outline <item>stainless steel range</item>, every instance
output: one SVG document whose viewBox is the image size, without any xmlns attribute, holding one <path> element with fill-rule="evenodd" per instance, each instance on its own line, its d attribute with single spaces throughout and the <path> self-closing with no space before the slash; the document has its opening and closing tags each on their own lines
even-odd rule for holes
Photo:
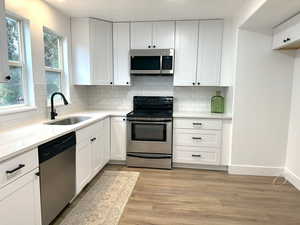
<svg viewBox="0 0 300 225">
<path fill-rule="evenodd" d="M 133 167 L 140 167 L 157 168 L 172 169 L 172 156 L 173 124 L 173 120 L 172 116 L 173 112 L 173 97 L 139 96 L 135 96 L 133 100 L 134 102 L 134 110 L 127 115 L 127 132 L 128 136 L 127 141 L 127 165 Z"/>
</svg>

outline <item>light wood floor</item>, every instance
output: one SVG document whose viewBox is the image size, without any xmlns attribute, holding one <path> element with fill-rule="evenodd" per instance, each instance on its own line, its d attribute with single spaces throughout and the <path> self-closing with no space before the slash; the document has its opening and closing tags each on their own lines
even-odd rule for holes
<svg viewBox="0 0 300 225">
<path fill-rule="evenodd" d="M 224 172 L 184 169 L 162 170 L 128 168 L 123 166 L 114 166 L 106 167 L 107 170 L 113 170 L 136 171 L 140 172 L 140 176 L 132 194 L 121 217 L 119 225 L 300 225 L 300 191 L 297 191 L 291 184 L 279 185 L 272 185 L 273 177 L 267 177 L 241 176 L 229 175 Z"/>
</svg>

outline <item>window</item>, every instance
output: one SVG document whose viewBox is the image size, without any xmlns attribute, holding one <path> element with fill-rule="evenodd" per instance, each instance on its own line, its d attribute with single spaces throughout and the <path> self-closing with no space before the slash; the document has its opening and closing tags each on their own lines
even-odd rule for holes
<svg viewBox="0 0 300 225">
<path fill-rule="evenodd" d="M 47 94 L 48 100 L 53 92 L 62 92 L 62 83 L 64 74 L 63 65 L 63 59 L 62 42 L 62 38 L 46 28 L 44 28 L 44 54 L 45 70 L 47 89 Z"/>
<path fill-rule="evenodd" d="M 6 17 L 7 32 L 8 42 L 8 60 L 9 68 L 11 79 L 9 82 L 0 84 L 0 107 L 17 106 L 25 105 L 27 102 L 25 90 L 25 62 L 24 51 L 25 53 L 24 43 L 22 21 L 11 17 Z"/>
</svg>

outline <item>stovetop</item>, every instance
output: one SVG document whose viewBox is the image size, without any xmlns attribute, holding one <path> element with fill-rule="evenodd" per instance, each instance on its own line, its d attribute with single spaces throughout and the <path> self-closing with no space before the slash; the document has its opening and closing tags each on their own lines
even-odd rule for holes
<svg viewBox="0 0 300 225">
<path fill-rule="evenodd" d="M 131 112 L 127 114 L 127 117 L 158 118 L 172 118 L 173 110 L 173 97 L 169 96 L 134 96 L 133 101 L 133 106 L 134 110 Z"/>
<path fill-rule="evenodd" d="M 166 111 L 164 110 L 160 111 L 156 110 L 152 111 L 151 110 L 147 111 L 133 111 L 127 114 L 127 117 L 151 118 L 172 118 L 173 111 Z"/>
</svg>

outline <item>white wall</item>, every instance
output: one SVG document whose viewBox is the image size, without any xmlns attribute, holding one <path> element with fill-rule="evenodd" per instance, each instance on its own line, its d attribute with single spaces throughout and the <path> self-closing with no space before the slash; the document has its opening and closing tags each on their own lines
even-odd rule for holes
<svg viewBox="0 0 300 225">
<path fill-rule="evenodd" d="M 38 0 L 6 0 L 6 9 L 9 11 L 30 21 L 30 28 L 32 43 L 33 77 L 34 81 L 35 97 L 37 109 L 32 111 L 6 115 L 0 115 L 0 130 L 11 128 L 23 125 L 30 122 L 49 118 L 49 111 L 46 106 L 46 86 L 44 70 L 44 57 L 43 34 L 43 25 L 63 36 L 69 44 L 71 38 L 70 27 L 70 18 L 62 14 L 42 1 Z M 86 97 L 86 87 L 75 87 L 71 86 L 70 89 L 71 103 L 68 107 L 63 106 L 58 109 L 59 114 L 67 113 L 83 109 L 85 107 Z M 67 52 L 69 61 L 68 59 L 67 65 L 69 70 L 69 74 L 71 75 L 71 50 L 69 47 Z M 71 80 L 67 82 L 71 82 Z"/>
<path fill-rule="evenodd" d="M 300 189 L 300 134 L 300 50 L 299 50 L 295 59 L 293 81 L 292 96 L 291 109 L 289 127 L 289 132 L 287 150 L 286 165 L 286 175 L 289 180 L 299 189 Z"/>
<path fill-rule="evenodd" d="M 260 175 L 277 175 L 284 166 L 285 161 L 290 104 L 293 68 L 293 57 L 278 51 L 271 51 L 272 36 L 252 32 L 244 30 L 239 30 L 238 39 L 237 64 L 234 100 L 233 131 L 232 145 L 230 173 L 234 173 Z"/>
</svg>

